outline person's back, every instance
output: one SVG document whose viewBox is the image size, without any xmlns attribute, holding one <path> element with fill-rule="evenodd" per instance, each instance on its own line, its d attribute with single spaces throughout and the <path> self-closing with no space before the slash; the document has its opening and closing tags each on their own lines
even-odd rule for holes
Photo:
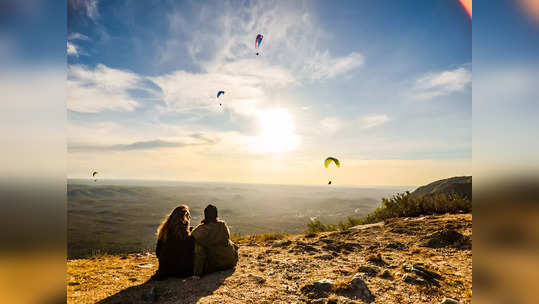
<svg viewBox="0 0 539 304">
<path fill-rule="evenodd" d="M 195 241 L 195 251 L 194 274 L 199 276 L 203 274 L 221 270 L 229 269 L 235 267 L 238 261 L 238 247 L 230 239 L 230 233 L 226 223 L 218 219 L 216 207 L 210 205 L 205 209 L 211 208 L 209 217 L 205 212 L 205 219 L 202 224 L 197 227 L 193 230 L 192 235 Z"/>
<path fill-rule="evenodd" d="M 193 271 L 194 255 L 194 240 L 190 233 L 189 227 L 190 221 L 190 214 L 187 206 L 183 205 L 174 209 L 161 225 L 158 230 L 158 239 L 156 249 L 156 253 L 159 263 L 158 269 L 152 279 L 164 279 L 169 276 L 182 277 L 186 277 L 192 275 Z"/>
<path fill-rule="evenodd" d="M 186 277 L 192 275 L 193 270 L 194 252 L 194 240 L 192 236 L 188 236 L 187 238 L 180 238 L 176 236 L 173 236 L 164 241 L 159 240 L 156 249 L 156 255 L 159 261 L 159 270 L 162 275 L 167 276 Z"/>
</svg>

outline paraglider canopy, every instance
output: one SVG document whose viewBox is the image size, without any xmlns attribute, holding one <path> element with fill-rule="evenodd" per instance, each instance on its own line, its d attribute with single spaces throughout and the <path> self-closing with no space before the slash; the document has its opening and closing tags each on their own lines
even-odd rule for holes
<svg viewBox="0 0 539 304">
<path fill-rule="evenodd" d="M 332 162 L 334 162 L 337 167 L 340 167 L 340 161 L 337 159 L 333 157 L 329 157 L 325 159 L 324 164 L 324 165 L 327 169 L 328 167 L 331 163 Z"/>
<path fill-rule="evenodd" d="M 255 43 L 255 49 L 259 50 L 263 37 L 263 35 L 259 34 L 256 36 Z M 259 53 L 259 52 L 257 52 L 256 54 L 258 57 Z"/>
<path fill-rule="evenodd" d="M 225 91 L 218 91 L 217 96 L 218 99 L 221 95 L 225 94 Z"/>
<path fill-rule="evenodd" d="M 99 172 L 95 171 L 92 173 L 92 177 L 95 177 L 98 173 Z"/>
</svg>

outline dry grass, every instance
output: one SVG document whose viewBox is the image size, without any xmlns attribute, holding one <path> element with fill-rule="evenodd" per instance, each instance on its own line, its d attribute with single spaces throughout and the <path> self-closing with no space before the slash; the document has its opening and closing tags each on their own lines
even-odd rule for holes
<svg viewBox="0 0 539 304">
<path fill-rule="evenodd" d="M 231 236 L 231 240 L 236 243 L 240 244 L 245 243 L 262 243 L 270 241 L 282 239 L 283 239 L 290 235 L 286 233 L 259 233 L 261 234 L 245 235 L 239 235 L 235 234 Z"/>
<path fill-rule="evenodd" d="M 389 269 L 396 278 L 392 281 L 375 276 L 368 277 L 365 282 L 376 298 L 376 303 L 439 303 L 444 296 L 458 299 L 460 303 L 471 304 L 472 291 L 472 259 L 471 250 L 458 250 L 451 248 L 432 249 L 414 248 L 421 238 L 432 231 L 442 228 L 449 224 L 454 226 L 464 234 L 471 235 L 471 214 L 427 217 L 423 220 L 412 220 L 398 219 L 390 223 L 381 231 L 379 226 L 345 234 L 335 233 L 321 233 L 312 238 L 306 238 L 302 235 L 265 234 L 240 238 L 245 241 L 240 247 L 240 260 L 235 270 L 208 275 L 199 280 L 171 279 L 160 282 L 146 282 L 158 266 L 154 254 L 130 254 L 121 256 L 101 255 L 89 259 L 69 260 L 67 266 L 67 290 L 69 303 L 147 303 L 141 298 L 154 286 L 160 295 L 158 303 L 186 303 L 191 304 L 220 303 L 304 303 L 305 295 L 300 292 L 301 286 L 323 279 L 329 279 L 335 282 L 334 293 L 345 289 L 358 264 L 373 263 L 366 260 L 383 261 L 387 264 L 380 266 L 380 272 Z M 403 282 L 401 268 L 404 263 L 420 263 L 426 268 L 443 276 L 439 287 L 420 288 Z M 299 241 L 316 248 L 320 254 L 332 254 L 324 245 L 328 240 L 336 244 L 352 242 L 361 244 L 363 249 L 339 255 L 332 259 L 314 259 L 310 252 L 291 250 Z M 293 245 L 285 247 L 272 247 L 269 241 L 284 238 L 291 241 Z M 410 251 L 387 248 L 387 244 L 400 242 L 410 247 Z M 413 229 L 413 233 L 395 233 L 395 229 Z M 337 301 L 337 295 L 331 295 L 332 299 Z"/>
</svg>

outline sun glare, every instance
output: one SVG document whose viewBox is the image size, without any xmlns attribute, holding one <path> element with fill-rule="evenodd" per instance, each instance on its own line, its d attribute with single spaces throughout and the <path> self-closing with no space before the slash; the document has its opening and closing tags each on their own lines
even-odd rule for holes
<svg viewBox="0 0 539 304">
<path fill-rule="evenodd" d="M 282 152 L 291 151 L 297 148 L 299 144 L 299 138 L 294 132 L 294 122 L 292 116 L 286 110 L 280 109 L 270 109 L 261 112 L 258 116 L 261 131 L 258 144 L 255 148 L 256 151 L 265 153 L 276 152 Z"/>
</svg>

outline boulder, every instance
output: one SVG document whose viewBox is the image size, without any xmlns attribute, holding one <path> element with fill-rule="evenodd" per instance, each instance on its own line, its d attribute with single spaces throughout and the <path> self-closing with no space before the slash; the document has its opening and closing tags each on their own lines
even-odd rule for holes
<svg viewBox="0 0 539 304">
<path fill-rule="evenodd" d="M 444 297 L 444 299 L 439 303 L 444 304 L 459 304 L 459 302 L 458 301 L 451 298 L 448 298 Z"/>
</svg>

